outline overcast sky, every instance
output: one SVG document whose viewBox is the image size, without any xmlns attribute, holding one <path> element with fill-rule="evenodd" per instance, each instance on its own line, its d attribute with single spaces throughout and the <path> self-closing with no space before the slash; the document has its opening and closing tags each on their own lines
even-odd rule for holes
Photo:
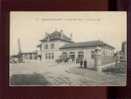
<svg viewBox="0 0 131 99">
<path fill-rule="evenodd" d="M 26 52 L 36 50 L 36 46 L 39 44 L 41 39 L 45 37 L 45 32 L 50 33 L 56 30 L 61 31 L 59 30 L 63 30 L 63 33 L 68 36 L 73 35 L 72 39 L 76 42 L 96 40 L 101 40 L 113 46 L 119 51 L 121 47 L 121 43 L 126 40 L 127 31 L 126 14 L 125 12 L 26 12 L 16 12 L 16 11 L 10 13 L 10 54 L 17 54 L 18 52 L 18 41 L 17 43 L 18 38 L 20 38 L 21 46 L 23 52 Z"/>
</svg>

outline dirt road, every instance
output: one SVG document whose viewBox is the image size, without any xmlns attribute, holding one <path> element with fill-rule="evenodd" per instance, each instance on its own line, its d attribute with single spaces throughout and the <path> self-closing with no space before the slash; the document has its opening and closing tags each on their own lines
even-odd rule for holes
<svg viewBox="0 0 131 99">
<path fill-rule="evenodd" d="M 28 74 L 39 73 L 43 75 L 48 81 L 49 83 L 50 81 L 49 86 L 51 85 L 54 86 L 58 85 L 61 86 L 72 86 L 79 85 L 83 86 L 88 85 L 94 86 L 105 85 L 110 85 L 108 86 L 115 85 L 123 85 L 123 87 L 126 83 L 126 74 L 110 74 L 102 73 L 95 71 L 87 69 L 83 69 L 79 68 L 79 65 L 70 64 L 54 64 L 46 65 L 48 64 L 43 65 L 43 63 L 24 63 L 22 64 L 10 64 L 10 76 L 16 74 Z"/>
</svg>

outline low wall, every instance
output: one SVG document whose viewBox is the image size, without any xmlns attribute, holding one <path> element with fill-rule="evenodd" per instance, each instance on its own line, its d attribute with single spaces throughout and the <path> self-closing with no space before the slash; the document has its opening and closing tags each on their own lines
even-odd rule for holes
<svg viewBox="0 0 131 99">
<path fill-rule="evenodd" d="M 115 58 L 112 56 L 101 56 L 102 65 L 103 65 L 115 62 Z"/>
</svg>

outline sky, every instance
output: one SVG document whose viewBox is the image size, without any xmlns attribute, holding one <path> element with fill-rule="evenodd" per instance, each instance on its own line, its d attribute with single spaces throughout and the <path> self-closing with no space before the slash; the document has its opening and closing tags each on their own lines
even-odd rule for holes
<svg viewBox="0 0 131 99">
<path fill-rule="evenodd" d="M 57 12 L 39 11 L 11 11 L 10 14 L 10 55 L 17 54 L 18 52 L 18 39 L 20 39 L 20 41 L 22 52 L 34 51 L 37 49 L 36 45 L 40 44 L 40 40 L 44 38 L 45 37 L 45 33 L 49 33 L 49 34 L 56 30 L 59 31 L 63 30 L 64 34 L 70 37 L 71 33 L 72 35 L 72 40 L 76 42 L 80 42 L 96 40 L 100 40 L 115 47 L 117 51 L 121 49 L 121 43 L 127 39 L 127 13 L 123 11 L 116 12 L 110 11 L 101 11 L 93 12 L 85 11 L 86 12 L 79 11 L 71 12 L 65 11 L 67 12 L 63 12 L 55 11 Z"/>
</svg>

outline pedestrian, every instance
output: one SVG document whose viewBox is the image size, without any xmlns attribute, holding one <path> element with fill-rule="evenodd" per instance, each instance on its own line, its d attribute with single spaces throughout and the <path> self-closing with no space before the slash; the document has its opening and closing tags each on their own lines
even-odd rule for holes
<svg viewBox="0 0 131 99">
<path fill-rule="evenodd" d="M 84 67 L 83 66 L 83 60 L 81 58 L 80 63 L 80 68 Z"/>
<path fill-rule="evenodd" d="M 87 62 L 88 61 L 84 60 L 84 67 L 86 70 L 87 66 Z"/>
<path fill-rule="evenodd" d="M 39 55 L 39 58 L 41 62 L 41 55 Z"/>
</svg>

